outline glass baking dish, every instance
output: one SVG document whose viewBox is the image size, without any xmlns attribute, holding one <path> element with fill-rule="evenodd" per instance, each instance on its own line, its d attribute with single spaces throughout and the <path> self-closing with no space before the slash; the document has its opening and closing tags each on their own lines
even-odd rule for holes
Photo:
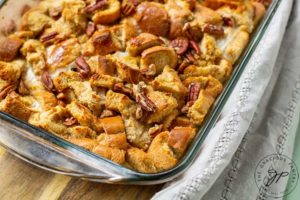
<svg viewBox="0 0 300 200">
<path fill-rule="evenodd" d="M 68 175 L 99 182 L 111 183 L 134 184 L 140 184 L 142 185 L 163 183 L 175 178 L 186 170 L 191 164 L 195 158 L 203 142 L 216 122 L 227 100 L 234 88 L 257 45 L 261 39 L 279 5 L 282 0 L 273 0 L 266 14 L 252 35 L 252 39 L 242 55 L 236 64 L 232 75 L 221 94 L 218 98 L 192 143 L 190 145 L 184 156 L 178 164 L 173 168 L 167 171 L 153 174 L 146 174 L 137 172 L 124 167 L 93 153 L 86 150 L 52 134 L 17 119 L 12 116 L 0 111 L 0 145 L 16 156 L 34 165 L 52 172 Z M 13 20 L 18 24 L 21 18 L 21 14 L 29 6 L 36 4 L 39 0 L 0 0 L 0 26 L 8 26 Z M 0 34 L 0 38 L 4 36 Z"/>
</svg>

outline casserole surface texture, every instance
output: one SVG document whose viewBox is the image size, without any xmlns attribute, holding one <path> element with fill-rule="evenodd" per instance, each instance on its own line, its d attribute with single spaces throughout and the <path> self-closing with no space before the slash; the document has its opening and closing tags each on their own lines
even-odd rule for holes
<svg viewBox="0 0 300 200">
<path fill-rule="evenodd" d="M 1 31 L 6 37 L 0 41 L 0 110 L 61 137 L 68 141 L 119 164 L 143 173 L 152 173 L 161 172 L 172 168 L 179 162 L 196 133 L 230 76 L 234 65 L 248 42 L 251 33 L 265 13 L 270 1 L 238 0 L 208 0 L 204 1 L 184 0 L 151 1 L 135 0 L 43 0 L 35 7 L 25 10 L 18 31 L 13 23 Z"/>
</svg>

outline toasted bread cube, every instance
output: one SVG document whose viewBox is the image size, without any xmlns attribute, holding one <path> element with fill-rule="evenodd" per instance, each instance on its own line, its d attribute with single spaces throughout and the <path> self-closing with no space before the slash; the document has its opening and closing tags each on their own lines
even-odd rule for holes
<svg viewBox="0 0 300 200">
<path fill-rule="evenodd" d="M 148 149 L 149 145 L 151 141 L 151 138 L 148 131 L 150 127 L 140 122 L 136 119 L 134 117 L 130 116 L 129 118 L 124 119 L 127 138 L 130 143 L 134 146 L 138 147 L 145 150 Z"/>
<path fill-rule="evenodd" d="M 154 165 L 158 171 L 164 171 L 170 169 L 176 165 L 178 161 L 175 155 L 172 150 L 167 143 L 169 135 L 170 134 L 166 131 L 167 132 L 162 132 L 157 135 L 153 140 L 149 148 L 147 153 L 149 157 L 153 160 L 154 164 Z"/>
<path fill-rule="evenodd" d="M 174 151 L 179 158 L 183 155 L 188 145 L 195 135 L 195 129 L 190 127 L 176 127 L 170 131 L 168 139 L 168 144 Z"/>
<path fill-rule="evenodd" d="M 8 113 L 16 117 L 25 121 L 29 121 L 28 120 L 32 112 L 29 107 L 26 103 L 27 102 L 23 100 L 21 96 L 14 92 L 10 92 L 2 102 L 1 100 L 0 106 L 0 110 L 4 112 Z"/>
<path fill-rule="evenodd" d="M 97 132 L 102 132 L 103 130 L 102 126 L 100 122 L 96 116 L 92 114 L 90 110 L 86 107 L 78 102 L 74 101 L 69 104 L 66 107 L 68 111 L 82 126 L 87 126 L 91 128 Z"/>
<path fill-rule="evenodd" d="M 98 144 L 97 141 L 94 140 L 89 138 L 72 138 L 68 139 L 68 141 L 77 145 L 81 147 L 91 151 Z"/>
<path fill-rule="evenodd" d="M 90 82 L 92 86 L 107 88 L 112 89 L 115 83 L 121 82 L 121 80 L 115 77 L 109 75 L 101 74 L 95 74 L 90 78 Z"/>
<path fill-rule="evenodd" d="M 152 159 L 148 156 L 148 154 L 141 150 L 142 149 L 131 147 L 133 148 L 128 149 L 127 152 L 126 156 L 126 160 L 129 164 L 132 167 L 140 172 L 147 173 L 154 173 L 158 171 L 154 165 L 154 163 Z"/>
<path fill-rule="evenodd" d="M 125 149 L 123 150 L 127 149 L 128 145 L 126 135 L 123 131 L 123 133 L 112 134 L 108 134 L 104 133 L 99 136 L 98 136 L 97 140 L 101 146 L 102 145 L 107 146 L 112 148 Z"/>
<path fill-rule="evenodd" d="M 80 76 L 80 74 L 72 71 L 69 71 L 65 72 L 60 72 L 58 76 L 57 76 L 53 79 L 53 83 L 56 89 L 60 92 L 61 92 L 66 89 L 70 87 L 71 83 L 75 81 L 80 81 L 83 79 Z"/>
<path fill-rule="evenodd" d="M 151 91 L 153 92 L 149 92 L 147 96 L 156 106 L 157 107 L 156 112 L 150 114 L 148 118 L 147 119 L 147 123 L 152 123 L 156 122 L 158 123 L 162 121 L 162 120 L 176 109 L 178 105 L 176 99 L 170 95 L 169 96 L 162 92 L 156 91 Z"/>
<path fill-rule="evenodd" d="M 71 83 L 70 86 L 73 90 L 79 103 L 83 104 L 84 105 L 92 111 L 92 113 L 96 115 L 97 116 L 101 113 L 102 109 L 101 102 L 101 97 L 96 94 L 97 93 L 92 90 L 90 83 L 86 81 L 86 82 L 75 81 Z"/>
<path fill-rule="evenodd" d="M 187 88 L 184 86 L 175 70 L 167 66 L 166 66 L 163 71 L 160 75 L 156 77 L 152 83 L 154 89 L 166 92 L 170 92 L 170 93 L 174 94 L 174 96 L 178 98 L 178 99 L 183 97 L 186 93 L 187 92 Z"/>
<path fill-rule="evenodd" d="M 36 126 L 44 129 L 52 133 L 61 135 L 62 136 L 66 136 L 67 134 L 67 126 L 63 124 L 64 121 L 69 115 L 66 109 L 60 106 L 56 106 L 47 111 L 33 114 L 30 118 L 28 122 Z"/>
<path fill-rule="evenodd" d="M 136 105 L 130 98 L 125 95 L 120 93 L 116 93 L 110 90 L 106 93 L 106 108 L 112 110 L 117 111 L 123 115 L 127 117 L 136 112 Z"/>
<path fill-rule="evenodd" d="M 15 83 L 20 77 L 23 70 L 25 66 L 25 62 L 22 60 L 17 60 L 9 63 L 8 62 L 4 62 L 0 61 L 0 79 L 1 79 L 10 83 Z"/>
<path fill-rule="evenodd" d="M 2 40 L 1 39 L 0 46 L 0 60 L 2 61 L 9 62 L 13 60 L 14 60 L 17 55 L 19 50 L 23 43 L 22 40 L 18 39 L 6 38 Z"/>
<path fill-rule="evenodd" d="M 125 161 L 125 151 L 120 149 L 108 147 L 108 146 L 101 145 L 97 145 L 92 151 L 95 153 L 100 155 L 119 164 L 123 164 Z"/>
<path fill-rule="evenodd" d="M 125 128 L 123 120 L 121 116 L 116 116 L 112 117 L 109 117 L 100 119 L 100 121 L 102 124 L 104 130 L 106 134 L 115 134 L 125 132 Z"/>
<path fill-rule="evenodd" d="M 86 126 L 82 126 L 78 125 L 79 126 L 74 126 L 67 128 L 67 133 L 69 134 L 69 138 L 78 138 L 76 139 L 83 138 L 90 138 L 95 139 L 97 135 L 97 133 L 90 128 Z"/>
</svg>

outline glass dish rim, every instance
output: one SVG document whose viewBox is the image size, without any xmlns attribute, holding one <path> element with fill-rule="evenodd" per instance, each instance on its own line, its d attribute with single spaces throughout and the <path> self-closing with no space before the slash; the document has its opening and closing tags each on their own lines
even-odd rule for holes
<svg viewBox="0 0 300 200">
<path fill-rule="evenodd" d="M 4 112 L 0 111 L 0 118 L 13 126 L 16 126 L 29 132 L 35 136 L 39 137 L 58 146 L 67 150 L 72 148 L 83 153 L 88 156 L 98 159 L 104 162 L 107 162 L 124 174 L 131 175 L 130 177 L 126 177 L 126 180 L 131 181 L 137 181 L 141 179 L 148 180 L 166 179 L 174 176 L 175 174 L 182 173 L 191 165 L 204 141 L 211 129 L 215 124 L 223 108 L 241 76 L 252 55 L 264 34 L 279 6 L 282 0 L 273 0 L 267 12 L 259 24 L 254 33 L 252 33 L 250 41 L 237 62 L 234 66 L 234 70 L 230 78 L 227 82 L 221 94 L 218 98 L 210 112 L 206 117 L 204 122 L 197 132 L 196 136 L 190 145 L 185 154 L 180 160 L 177 165 L 170 169 L 159 173 L 142 173 L 125 167 L 107 159 L 69 142 L 53 134 L 14 117 Z M 8 0 L 0 0 L 0 10 L 2 7 Z"/>
</svg>

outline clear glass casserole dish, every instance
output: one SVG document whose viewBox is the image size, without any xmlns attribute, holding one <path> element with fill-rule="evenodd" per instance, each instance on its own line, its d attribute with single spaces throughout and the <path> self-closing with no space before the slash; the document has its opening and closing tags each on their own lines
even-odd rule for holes
<svg viewBox="0 0 300 200">
<path fill-rule="evenodd" d="M 210 112 L 207 116 L 200 129 L 181 160 L 175 167 L 167 171 L 151 174 L 140 173 L 124 167 L 73 144 L 55 135 L 17 119 L 6 113 L 0 112 L 0 144 L 13 154 L 18 157 L 34 165 L 52 172 L 63 174 L 95 181 L 109 183 L 136 184 L 156 184 L 166 182 L 174 178 L 184 172 L 191 164 L 195 158 L 203 142 L 216 122 L 220 113 L 227 100 L 234 88 L 257 45 L 263 35 L 279 5 L 282 0 L 273 0 L 266 14 L 253 34 L 250 42 L 242 55 L 236 64 L 230 79 L 226 84 L 222 93 L 218 98 Z M 12 0 L 0 0 L 1 9 L 0 10 L 0 24 L 7 27 L 13 20 L 17 23 L 21 20 L 21 15 L 28 7 L 37 3 L 37 0 L 16 1 Z"/>
</svg>

